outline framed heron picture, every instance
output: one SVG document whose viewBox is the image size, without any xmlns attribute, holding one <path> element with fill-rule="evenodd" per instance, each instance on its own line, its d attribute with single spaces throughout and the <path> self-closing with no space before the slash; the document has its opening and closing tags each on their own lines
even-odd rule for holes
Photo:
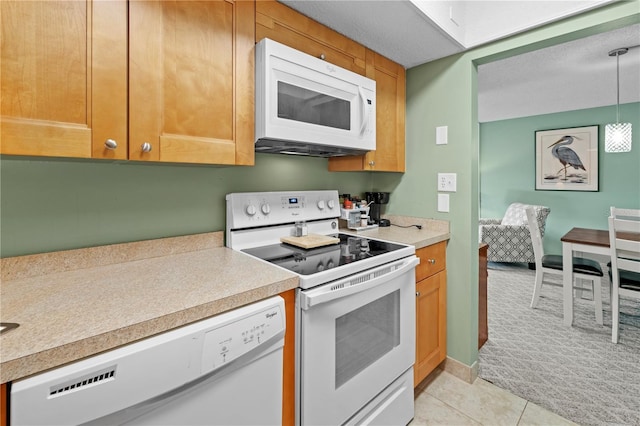
<svg viewBox="0 0 640 426">
<path fill-rule="evenodd" d="M 599 176 L 598 169 L 598 142 L 599 126 L 593 126 L 535 131 L 535 137 L 536 177 L 535 190 L 581 191 L 598 191 Z"/>
</svg>

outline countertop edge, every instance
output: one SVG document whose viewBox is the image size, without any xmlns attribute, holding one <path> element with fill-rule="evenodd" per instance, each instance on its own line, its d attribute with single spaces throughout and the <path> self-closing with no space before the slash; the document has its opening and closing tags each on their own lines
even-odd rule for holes
<svg viewBox="0 0 640 426">
<path fill-rule="evenodd" d="M 443 241 L 447 241 L 450 239 L 450 235 L 451 234 L 447 233 L 446 234 L 442 234 L 434 237 L 418 241 L 413 244 L 417 250 L 418 249 L 423 248 Z"/>
</svg>

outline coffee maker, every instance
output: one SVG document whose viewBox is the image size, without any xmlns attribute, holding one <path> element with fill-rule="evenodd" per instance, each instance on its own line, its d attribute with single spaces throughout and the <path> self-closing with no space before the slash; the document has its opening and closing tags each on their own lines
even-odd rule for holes
<svg viewBox="0 0 640 426">
<path fill-rule="evenodd" d="M 370 206 L 370 211 L 369 215 L 371 220 L 380 227 L 386 227 L 390 226 L 390 221 L 386 219 L 380 219 L 382 205 L 389 203 L 389 192 L 366 192 L 365 194 L 367 203 L 373 203 Z"/>
</svg>

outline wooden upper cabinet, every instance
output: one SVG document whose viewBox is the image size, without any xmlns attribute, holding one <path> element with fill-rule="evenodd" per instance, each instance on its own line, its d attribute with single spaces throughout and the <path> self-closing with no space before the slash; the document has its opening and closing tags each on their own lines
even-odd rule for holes
<svg viewBox="0 0 640 426">
<path fill-rule="evenodd" d="M 376 115 L 376 150 L 360 156 L 335 157 L 329 159 L 329 171 L 359 171 L 363 170 L 391 172 L 405 172 L 405 114 L 406 94 L 405 85 L 406 81 L 405 70 L 402 66 L 372 51 L 367 49 L 367 71 L 366 76 L 376 81 L 376 98 L 377 102 Z"/>
<path fill-rule="evenodd" d="M 129 159 L 173 162 L 254 165 L 254 81 L 255 3 L 251 1 L 140 1 L 132 0 L 129 7 L 130 25 L 129 103 L 130 107 Z"/>
<path fill-rule="evenodd" d="M 367 51 L 365 47 L 325 26 L 274 0 L 258 0 L 256 4 L 256 43 L 264 38 L 268 38 L 291 47 L 315 57 L 321 58 L 329 62 L 362 75 L 366 73 L 365 59 Z"/>
<path fill-rule="evenodd" d="M 0 153 L 18 155 L 145 160 L 174 162 L 252 165 L 254 161 L 254 77 L 255 3 L 251 1 L 168 1 L 147 0 L 39 1 L 6 0 L 0 1 L 2 30 L 1 74 L 2 106 Z"/>
<path fill-rule="evenodd" d="M 125 1 L 38 1 L 2 0 L 0 4 L 1 22 L 1 110 L 0 153 L 17 155 L 122 159 L 127 157 L 127 5 Z M 111 150 L 104 145 L 108 139 Z"/>
</svg>

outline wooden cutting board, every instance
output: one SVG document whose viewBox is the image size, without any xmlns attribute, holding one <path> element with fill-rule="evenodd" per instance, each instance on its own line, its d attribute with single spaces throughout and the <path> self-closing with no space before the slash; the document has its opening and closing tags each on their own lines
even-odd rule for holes
<svg viewBox="0 0 640 426">
<path fill-rule="evenodd" d="M 318 234 L 307 234 L 309 235 L 298 237 L 291 236 L 287 237 L 280 237 L 281 242 L 293 245 L 299 247 L 307 249 L 330 245 L 339 243 L 340 239 L 336 237 L 327 236 Z"/>
</svg>

